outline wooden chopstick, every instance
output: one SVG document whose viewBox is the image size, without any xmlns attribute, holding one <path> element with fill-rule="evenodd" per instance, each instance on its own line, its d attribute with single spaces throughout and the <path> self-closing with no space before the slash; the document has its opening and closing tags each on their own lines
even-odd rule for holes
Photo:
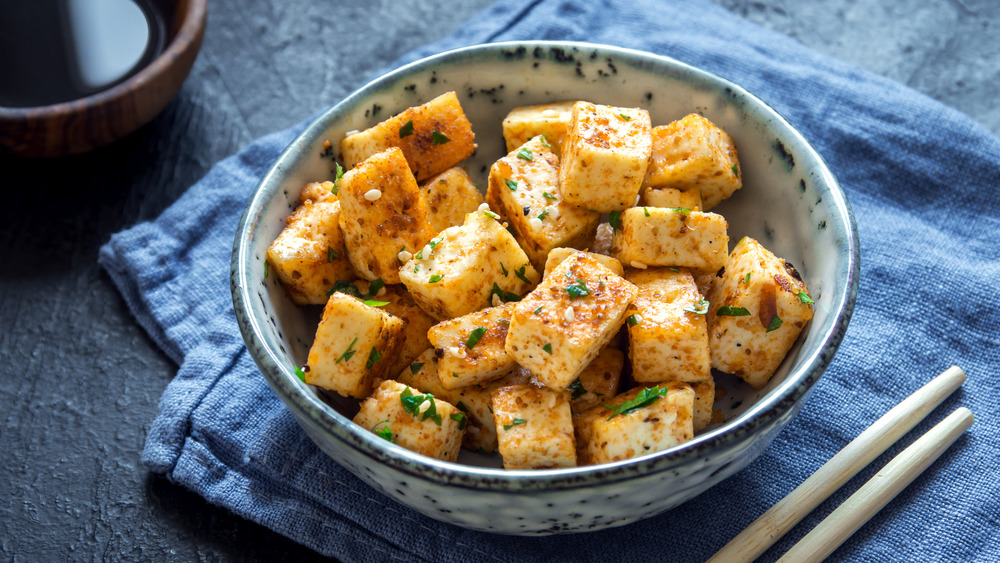
<svg viewBox="0 0 1000 563">
<path fill-rule="evenodd" d="M 966 407 L 960 407 L 894 458 L 871 479 L 794 546 L 780 559 L 778 563 L 821 562 L 934 462 L 974 421 L 973 415 Z"/>
<path fill-rule="evenodd" d="M 952 366 L 891 409 L 822 466 L 810 477 L 751 524 L 709 559 L 710 562 L 749 562 L 754 560 L 823 501 L 915 426 L 966 380 L 964 372 L 956 366 Z"/>
</svg>

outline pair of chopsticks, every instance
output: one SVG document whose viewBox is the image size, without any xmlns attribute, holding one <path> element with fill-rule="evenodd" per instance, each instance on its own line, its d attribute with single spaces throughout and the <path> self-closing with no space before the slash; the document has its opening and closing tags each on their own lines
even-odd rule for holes
<svg viewBox="0 0 1000 563">
<path fill-rule="evenodd" d="M 822 502 L 919 423 L 965 381 L 966 376 L 960 368 L 952 366 L 890 410 L 839 452 L 799 486 L 767 511 L 715 554 L 708 562 L 752 562 Z M 822 561 L 937 459 L 973 423 L 973 414 L 966 408 L 960 407 L 898 455 L 847 500 L 785 554 L 778 562 Z"/>
</svg>

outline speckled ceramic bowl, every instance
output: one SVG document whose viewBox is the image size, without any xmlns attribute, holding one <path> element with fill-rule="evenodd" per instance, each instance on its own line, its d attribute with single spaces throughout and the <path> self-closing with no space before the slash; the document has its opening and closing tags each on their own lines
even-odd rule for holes
<svg viewBox="0 0 1000 563">
<path fill-rule="evenodd" d="M 267 173 L 247 205 L 237 233 L 232 264 L 232 287 L 236 313 L 249 350 L 273 389 L 296 416 L 305 432 L 330 456 L 384 494 L 431 517 L 465 527 L 509 534 L 542 534 L 591 530 L 629 523 L 671 509 L 741 470 L 762 452 L 799 409 L 833 357 L 847 327 L 856 294 L 859 261 L 856 230 L 848 202 L 823 160 L 791 125 L 759 99 L 726 80 L 668 58 L 625 49 L 578 43 L 529 42 L 492 44 L 448 52 L 407 65 L 368 84 L 318 118 L 286 150 Z M 409 452 L 351 423 L 357 404 L 305 385 L 294 376 L 294 366 L 304 364 L 318 320 L 318 309 L 295 307 L 272 276 L 264 278 L 265 250 L 281 229 L 304 183 L 331 178 L 331 159 L 323 154 L 323 142 L 331 139 L 335 148 L 346 131 L 366 128 L 394 114 L 449 90 L 456 91 L 475 131 L 479 150 L 465 165 L 479 186 L 485 186 L 489 165 L 504 153 L 500 120 L 515 106 L 570 99 L 648 108 L 655 126 L 698 111 L 730 133 L 738 146 L 745 187 L 714 210 L 728 218 L 732 241 L 748 234 L 796 265 L 816 300 L 815 315 L 769 385 L 759 392 L 727 375 L 717 379 L 725 394 L 716 404 L 727 419 L 677 447 L 623 462 L 579 468 L 535 471 L 503 471 L 498 457 L 463 453 L 459 463 L 447 463 Z"/>
</svg>

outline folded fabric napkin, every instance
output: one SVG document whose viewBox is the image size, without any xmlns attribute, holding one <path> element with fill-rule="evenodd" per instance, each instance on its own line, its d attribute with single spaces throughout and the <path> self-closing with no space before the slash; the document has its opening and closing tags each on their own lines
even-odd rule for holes
<svg viewBox="0 0 1000 563">
<path fill-rule="evenodd" d="M 814 144 L 842 183 L 856 216 L 861 242 L 861 283 L 855 315 L 837 357 L 803 409 L 767 451 L 746 470 L 673 511 L 626 527 L 572 536 L 513 538 L 470 531 L 430 520 L 378 494 L 320 452 L 297 426 L 285 406 L 270 390 L 245 349 L 234 318 L 228 282 L 231 245 L 242 208 L 261 175 L 303 125 L 263 138 L 217 165 L 156 220 L 114 235 L 99 257 L 141 325 L 181 367 L 164 394 L 142 457 L 146 465 L 214 502 L 323 553 L 349 561 L 414 560 L 704 560 L 902 398 L 953 363 L 965 367 L 970 381 L 903 442 L 908 443 L 959 405 L 971 407 L 978 421 L 944 456 L 841 548 L 837 557 L 859 560 L 1000 560 L 1000 384 L 996 372 L 1000 342 L 998 283 L 1000 279 L 1000 140 L 963 115 L 901 85 L 812 52 L 791 39 L 759 28 L 715 5 L 695 0 L 662 3 L 651 0 L 504 0 L 446 39 L 412 53 L 397 64 L 455 47 L 502 40 L 533 39 L 584 40 L 652 51 L 707 69 L 746 87 L 778 110 Z M 900 444 L 816 511 L 764 556 L 778 557 L 906 444 Z"/>
</svg>

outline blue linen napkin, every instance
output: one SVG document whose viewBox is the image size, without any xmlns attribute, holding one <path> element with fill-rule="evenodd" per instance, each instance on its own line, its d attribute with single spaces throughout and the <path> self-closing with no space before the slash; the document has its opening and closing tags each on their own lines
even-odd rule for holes
<svg viewBox="0 0 1000 563">
<path fill-rule="evenodd" d="M 766 560 L 778 557 L 902 448 L 960 404 L 972 409 L 978 421 L 943 457 L 838 550 L 837 558 L 868 561 L 907 560 L 1000 560 L 1000 384 L 996 376 L 1000 346 L 1000 249 L 1000 140 L 967 117 L 901 85 L 818 54 L 792 40 L 749 23 L 713 4 L 696 0 L 661 3 L 650 0 L 505 0 L 489 9 L 448 38 L 407 55 L 399 64 L 447 49 L 484 42 L 523 39 L 584 40 L 652 51 L 707 69 L 746 87 L 784 115 L 823 154 L 845 189 L 857 219 L 861 243 L 861 284 L 854 318 L 836 358 L 800 414 L 749 468 L 673 511 L 622 528 L 569 536 L 514 538 L 470 531 L 430 520 L 382 496 L 330 460 L 311 443 L 266 384 L 243 345 L 233 313 L 228 283 L 230 250 L 241 209 L 261 175 L 303 125 L 262 138 L 216 166 L 157 219 L 112 236 L 99 257 L 139 322 L 181 367 L 164 394 L 142 458 L 148 467 L 214 502 L 327 555 L 351 561 L 414 560 L 466 561 L 591 560 L 704 560 L 902 398 L 953 363 L 965 367 L 970 381 L 922 425 L 824 504 L 764 555 Z"/>
</svg>

